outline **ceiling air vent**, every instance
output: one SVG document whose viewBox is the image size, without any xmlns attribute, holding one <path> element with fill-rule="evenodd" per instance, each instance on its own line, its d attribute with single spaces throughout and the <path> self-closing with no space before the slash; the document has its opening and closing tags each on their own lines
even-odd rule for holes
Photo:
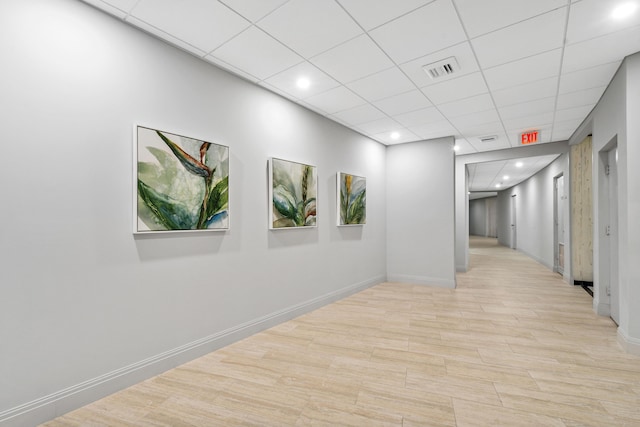
<svg viewBox="0 0 640 427">
<path fill-rule="evenodd" d="M 460 68 L 458 63 L 455 57 L 451 57 L 446 59 L 422 66 L 423 69 L 431 79 L 436 79 L 451 75 L 460 70 Z"/>
<path fill-rule="evenodd" d="M 498 139 L 497 135 L 489 135 L 491 136 L 487 136 L 479 137 L 480 142 L 485 143 L 494 141 Z"/>
</svg>

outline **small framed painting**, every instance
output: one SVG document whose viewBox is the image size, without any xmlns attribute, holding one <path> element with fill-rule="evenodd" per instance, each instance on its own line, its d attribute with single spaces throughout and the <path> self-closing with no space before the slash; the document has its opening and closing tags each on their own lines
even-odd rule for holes
<svg viewBox="0 0 640 427">
<path fill-rule="evenodd" d="M 271 157 L 269 161 L 269 198 L 270 202 L 269 215 L 269 229 L 276 229 L 310 227 L 315 227 L 317 219 L 317 172 L 315 166 Z"/>
<path fill-rule="evenodd" d="M 362 225 L 366 223 L 366 178 L 341 172 L 337 173 L 337 202 L 338 210 L 337 214 L 338 222 L 338 226 L 358 225 Z"/>
<path fill-rule="evenodd" d="M 229 147 L 190 137 L 153 128 L 136 125 L 134 129 L 134 171 L 133 232 L 137 234 L 210 230 L 229 230 Z"/>
</svg>

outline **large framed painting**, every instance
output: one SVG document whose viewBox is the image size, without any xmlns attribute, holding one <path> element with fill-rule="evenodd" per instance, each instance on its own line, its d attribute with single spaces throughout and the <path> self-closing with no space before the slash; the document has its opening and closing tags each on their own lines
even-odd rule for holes
<svg viewBox="0 0 640 427">
<path fill-rule="evenodd" d="M 317 222 L 316 216 L 317 198 L 317 171 L 315 166 L 274 158 L 270 158 L 269 163 L 269 198 L 270 202 L 269 217 L 269 229 L 277 229 L 307 227 L 315 227 Z"/>
<path fill-rule="evenodd" d="M 134 129 L 134 172 L 133 233 L 179 232 L 205 230 L 227 230 L 229 226 L 229 147 L 222 145 L 158 129 L 136 125 Z"/>
<path fill-rule="evenodd" d="M 362 225 L 366 223 L 366 178 L 341 172 L 337 172 L 337 204 L 338 210 L 337 214 L 338 222 L 338 226 L 358 225 Z"/>
</svg>

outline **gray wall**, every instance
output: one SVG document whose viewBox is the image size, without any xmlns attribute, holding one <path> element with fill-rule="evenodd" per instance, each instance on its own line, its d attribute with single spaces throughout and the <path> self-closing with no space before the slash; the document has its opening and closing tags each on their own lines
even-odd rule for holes
<svg viewBox="0 0 640 427">
<path fill-rule="evenodd" d="M 453 138 L 443 138 L 438 140 L 397 145 L 388 147 L 387 154 L 387 270 L 388 280 L 448 287 L 455 287 L 454 242 L 454 163 Z"/>
<path fill-rule="evenodd" d="M 0 423 L 34 424 L 271 325 L 386 279 L 386 147 L 163 43 L 75 0 L 6 0 L 0 3 L 2 78 L 0 82 L 0 115 L 3 119 L 0 177 L 3 199 L 0 215 L 0 344 Z M 142 236 L 132 236 L 132 127 L 136 122 L 230 146 L 230 232 Z M 267 231 L 267 159 L 271 156 L 311 163 L 319 167 L 318 225 L 316 229 Z M 335 175 L 338 170 L 368 177 L 367 224 L 362 227 L 336 228 Z"/>
<path fill-rule="evenodd" d="M 469 200 L 469 234 L 472 235 L 488 237 L 497 237 L 495 232 L 497 225 L 496 205 L 497 197 L 491 197 L 487 198 Z"/>
<path fill-rule="evenodd" d="M 517 185 L 498 193 L 498 242 L 506 247 L 511 247 L 511 202 L 512 196 L 516 195 L 516 245 L 518 250 L 530 256 L 550 269 L 554 268 L 554 178 L 562 173 L 565 177 L 565 195 L 567 191 L 569 158 L 568 154 L 562 154 L 549 165 L 527 180 Z M 565 216 L 568 224 L 568 198 L 565 202 Z M 564 271 L 569 271 L 568 265 Z"/>
</svg>

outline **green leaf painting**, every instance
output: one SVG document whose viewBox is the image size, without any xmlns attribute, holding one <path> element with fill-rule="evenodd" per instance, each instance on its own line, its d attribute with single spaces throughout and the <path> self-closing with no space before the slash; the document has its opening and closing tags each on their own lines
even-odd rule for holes
<svg viewBox="0 0 640 427">
<path fill-rule="evenodd" d="M 140 126 L 136 126 L 136 178 L 137 198 L 134 204 L 135 210 L 134 233 L 148 232 L 192 230 L 223 230 L 229 228 L 228 186 L 229 182 L 229 147 Z"/>
<path fill-rule="evenodd" d="M 317 179 L 316 167 L 304 164 L 273 158 L 270 161 L 270 198 L 271 202 L 270 217 L 270 228 L 275 229 L 293 227 L 312 227 L 316 225 L 316 213 Z"/>
<path fill-rule="evenodd" d="M 338 175 L 338 225 L 360 225 L 366 223 L 366 178 L 340 172 Z"/>
</svg>

